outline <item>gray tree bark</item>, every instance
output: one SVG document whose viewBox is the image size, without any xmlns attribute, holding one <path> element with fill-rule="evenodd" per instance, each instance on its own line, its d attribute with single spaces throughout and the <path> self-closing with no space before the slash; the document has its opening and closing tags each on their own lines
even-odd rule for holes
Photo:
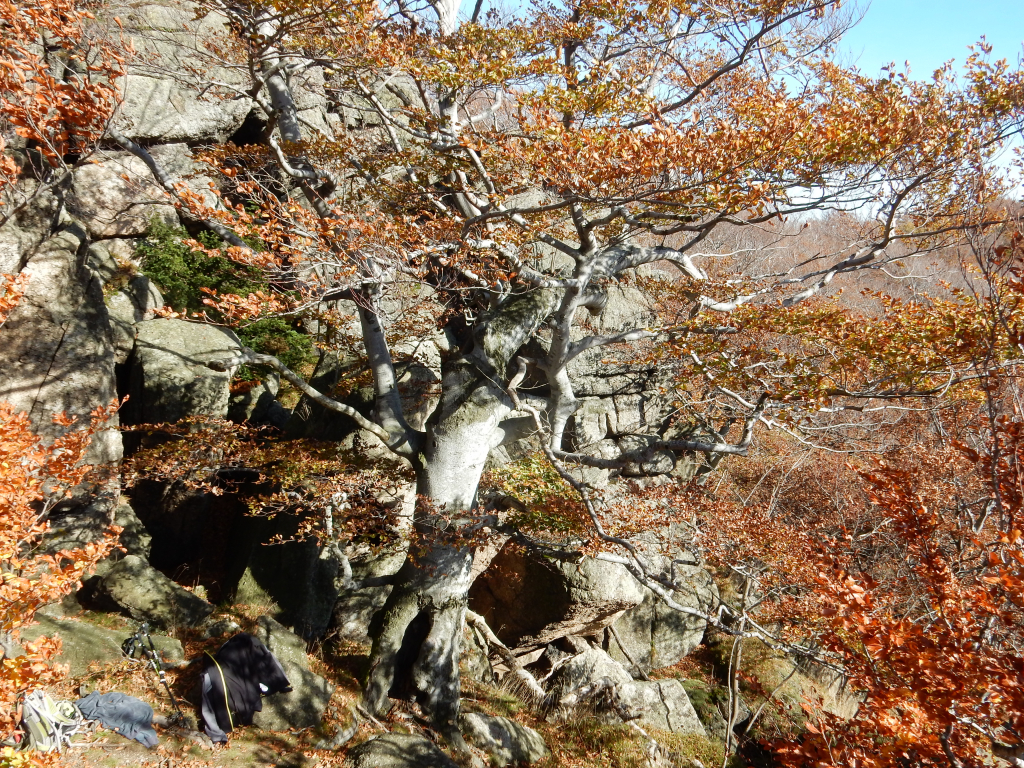
<svg viewBox="0 0 1024 768">
<path fill-rule="evenodd" d="M 461 633 L 470 585 L 473 551 L 466 538 L 477 523 L 477 489 L 488 454 L 504 438 L 503 422 L 514 409 L 506 391 L 508 362 L 556 307 L 556 292 L 538 289 L 508 303 L 480 325 L 471 351 L 444 367 L 441 400 L 428 424 L 422 449 L 415 460 L 419 501 L 415 518 L 415 538 L 408 559 L 398 574 L 393 592 L 371 626 L 373 644 L 364 700 L 369 710 L 381 715 L 390 708 L 389 698 L 415 699 L 453 747 L 466 748 L 457 725 L 460 691 L 459 664 Z"/>
</svg>

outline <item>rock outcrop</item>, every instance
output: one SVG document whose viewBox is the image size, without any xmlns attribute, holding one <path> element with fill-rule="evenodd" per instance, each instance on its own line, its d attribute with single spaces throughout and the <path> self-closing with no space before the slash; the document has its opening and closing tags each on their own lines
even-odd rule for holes
<svg viewBox="0 0 1024 768">
<path fill-rule="evenodd" d="M 124 420 L 133 424 L 173 422 L 192 416 L 227 417 L 231 382 L 234 366 L 222 371 L 210 369 L 206 363 L 233 359 L 239 352 L 242 345 L 234 333 L 221 327 L 171 319 L 156 319 L 138 323 L 135 344 L 130 361 L 130 398 Z"/>
<path fill-rule="evenodd" d="M 263 698 L 263 710 L 256 714 L 253 721 L 256 726 L 268 730 L 284 730 L 288 728 L 306 728 L 319 724 L 334 691 L 334 686 L 310 670 L 306 652 L 306 644 L 302 639 L 270 617 L 264 616 L 259 619 L 256 635 L 280 661 L 293 690 L 288 693 L 279 693 Z"/>
<path fill-rule="evenodd" d="M 593 635 L 615 621 L 622 612 L 641 604 L 645 591 L 624 566 L 588 558 L 572 561 L 549 558 L 528 552 L 513 543 L 505 544 L 470 590 L 470 608 L 483 616 L 501 640 L 510 647 L 523 649 L 538 648 L 567 635 Z"/>
<path fill-rule="evenodd" d="M 644 725 L 676 733 L 706 736 L 706 732 L 681 683 L 674 679 L 640 682 L 633 679 L 624 667 L 599 648 L 588 648 L 582 652 L 560 661 L 549 678 L 551 703 L 563 709 L 563 717 L 571 718 L 577 709 L 593 709 L 598 716 L 611 722 L 634 720 Z"/>
</svg>

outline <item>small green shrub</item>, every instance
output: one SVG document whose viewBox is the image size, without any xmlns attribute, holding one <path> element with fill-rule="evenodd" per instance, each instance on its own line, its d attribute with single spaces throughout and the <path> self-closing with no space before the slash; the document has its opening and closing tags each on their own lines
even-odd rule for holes
<svg viewBox="0 0 1024 768">
<path fill-rule="evenodd" d="M 259 271 L 236 263 L 224 257 L 208 255 L 194 250 L 183 242 L 188 236 L 185 230 L 154 221 L 147 236 L 137 247 L 136 252 L 141 261 L 143 273 L 156 283 L 168 305 L 180 312 L 205 310 L 216 320 L 220 319 L 202 302 L 206 296 L 202 289 L 207 288 L 217 292 L 244 295 L 257 291 L 268 291 L 268 283 Z M 317 356 L 311 338 L 283 317 L 269 317 L 235 329 L 242 343 L 258 352 L 276 356 L 286 365 L 296 371 L 315 363 Z M 195 238 L 208 248 L 219 248 L 223 243 L 215 233 L 203 232 Z M 242 379 L 257 378 L 251 371 L 241 369 L 238 376 Z"/>
<path fill-rule="evenodd" d="M 204 309 L 202 288 L 209 288 L 222 293 L 247 294 L 266 286 L 257 271 L 235 263 L 224 257 L 212 257 L 192 249 L 182 241 L 189 236 L 184 230 L 155 221 L 151 226 L 148 236 L 137 245 L 136 252 L 141 261 L 143 271 L 160 289 L 167 303 L 177 311 L 198 311 Z M 219 248 L 223 243 L 218 236 L 209 232 L 203 232 L 196 239 L 208 248 Z"/>
<path fill-rule="evenodd" d="M 259 352 L 276 356 L 289 368 L 299 371 L 317 361 L 317 354 L 311 338 L 284 319 L 279 317 L 262 319 L 242 328 L 237 328 L 236 332 L 243 344 Z"/>
</svg>

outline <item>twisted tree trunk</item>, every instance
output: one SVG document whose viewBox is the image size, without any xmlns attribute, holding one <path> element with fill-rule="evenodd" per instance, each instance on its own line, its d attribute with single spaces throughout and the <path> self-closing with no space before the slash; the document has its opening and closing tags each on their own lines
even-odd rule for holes
<svg viewBox="0 0 1024 768">
<path fill-rule="evenodd" d="M 518 420 L 506 418 L 512 414 L 512 403 L 506 391 L 506 365 L 553 308 L 556 296 L 550 291 L 534 291 L 501 308 L 476 334 L 472 350 L 446 367 L 443 373 L 441 401 L 429 422 L 422 448 L 416 457 L 418 502 L 410 555 L 397 576 L 395 588 L 370 627 L 373 645 L 365 695 L 366 706 L 378 714 L 390 709 L 389 698 L 415 699 L 453 747 L 466 748 L 457 727 L 460 689 L 459 666 L 461 632 L 467 604 L 473 553 L 466 536 L 481 522 L 476 510 L 477 489 L 489 451 L 504 441 L 506 434 L 518 436 Z"/>
</svg>

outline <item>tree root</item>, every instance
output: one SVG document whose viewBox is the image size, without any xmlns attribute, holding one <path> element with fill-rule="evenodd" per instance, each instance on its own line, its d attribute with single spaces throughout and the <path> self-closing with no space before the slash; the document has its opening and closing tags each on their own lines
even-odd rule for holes
<svg viewBox="0 0 1024 768">
<path fill-rule="evenodd" d="M 479 631 L 490 646 L 494 648 L 496 653 L 516 676 L 525 686 L 528 692 L 540 702 L 544 700 L 547 694 L 531 673 L 522 668 L 514 654 L 500 641 L 487 624 L 483 617 L 467 609 L 466 614 L 466 622 Z"/>
</svg>

